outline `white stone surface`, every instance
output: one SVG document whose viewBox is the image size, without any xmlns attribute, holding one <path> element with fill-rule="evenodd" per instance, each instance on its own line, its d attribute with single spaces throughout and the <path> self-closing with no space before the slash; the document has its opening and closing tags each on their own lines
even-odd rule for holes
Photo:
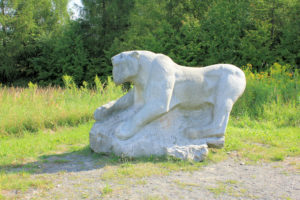
<svg viewBox="0 0 300 200">
<path fill-rule="evenodd" d="M 204 145 L 196 145 L 178 146 L 177 145 L 167 148 L 166 149 L 166 154 L 172 156 L 179 158 L 183 160 L 187 160 L 202 161 L 204 160 L 208 153 L 207 145 L 206 144 Z"/>
<path fill-rule="evenodd" d="M 121 84 L 125 82 L 132 82 L 134 86 L 128 93 L 116 101 L 111 102 L 98 108 L 94 113 L 94 117 L 96 121 L 90 133 L 90 146 L 96 152 L 113 152 L 117 154 L 124 154 L 132 157 L 147 155 L 163 155 L 167 153 L 166 149 L 176 148 L 186 152 L 184 155 L 189 155 L 187 158 L 199 159 L 198 151 L 191 150 L 190 145 L 206 145 L 221 148 L 224 144 L 224 136 L 230 113 L 233 105 L 244 91 L 246 84 L 245 76 L 242 70 L 232 65 L 226 64 L 219 64 L 201 68 L 191 67 L 183 67 L 173 62 L 169 57 L 162 54 L 158 54 L 148 51 L 130 51 L 120 53 L 112 58 L 113 70 L 113 79 L 116 84 Z M 197 152 L 197 155 L 191 156 L 191 152 Z"/>
</svg>

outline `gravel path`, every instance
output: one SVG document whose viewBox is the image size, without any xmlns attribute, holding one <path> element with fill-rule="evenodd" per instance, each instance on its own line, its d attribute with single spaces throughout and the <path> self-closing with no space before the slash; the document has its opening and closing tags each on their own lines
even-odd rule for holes
<svg viewBox="0 0 300 200">
<path fill-rule="evenodd" d="M 220 199 L 224 200 L 229 199 L 291 199 L 300 200 L 300 175 L 299 166 L 300 158 L 288 158 L 281 162 L 263 163 L 252 165 L 245 164 L 232 157 L 224 161 L 206 166 L 196 171 L 190 172 L 172 172 L 166 176 L 153 176 L 137 179 L 130 178 L 104 181 L 100 176 L 105 172 L 105 168 L 97 164 L 97 160 L 90 157 L 75 155 L 71 154 L 63 157 L 59 157 L 61 163 L 53 162 L 49 162 L 42 164 L 40 173 L 33 175 L 46 177 L 53 182 L 53 186 L 49 189 L 30 189 L 17 198 L 24 199 L 128 199 L 198 199 Z M 57 159 L 54 155 L 49 161 Z"/>
</svg>

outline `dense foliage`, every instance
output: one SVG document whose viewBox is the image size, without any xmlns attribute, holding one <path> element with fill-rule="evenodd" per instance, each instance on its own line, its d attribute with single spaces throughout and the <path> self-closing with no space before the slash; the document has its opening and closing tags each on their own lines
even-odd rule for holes
<svg viewBox="0 0 300 200">
<path fill-rule="evenodd" d="M 7 83 L 11 83 L 13 82 L 18 83 L 18 81 L 28 82 L 27 80 L 37 77 L 39 73 L 41 73 L 46 70 L 45 66 L 40 67 L 31 62 L 34 58 L 44 53 L 39 47 L 43 38 L 50 37 L 54 37 L 55 34 L 62 35 L 58 33 L 61 28 L 62 27 L 68 24 L 68 19 L 69 19 L 66 7 L 67 7 L 68 0 L 1 0 L 0 3 L 0 60 L 0 82 Z"/>
<path fill-rule="evenodd" d="M 167 54 L 181 65 L 202 66 L 218 63 L 231 63 L 241 67 L 251 63 L 255 71 L 268 70 L 276 62 L 290 65 L 291 72 L 300 65 L 300 1 L 296 0 L 200 0 L 82 0 L 83 5 L 80 18 L 75 20 L 70 20 L 67 11 L 68 0 L 0 0 L 0 82 L 5 84 L 24 85 L 31 81 L 44 85 L 61 85 L 63 82 L 61 77 L 66 74 L 73 76 L 77 85 L 81 85 L 84 80 L 92 82 L 96 74 L 103 78 L 111 74 L 110 56 L 125 50 L 144 49 Z"/>
</svg>

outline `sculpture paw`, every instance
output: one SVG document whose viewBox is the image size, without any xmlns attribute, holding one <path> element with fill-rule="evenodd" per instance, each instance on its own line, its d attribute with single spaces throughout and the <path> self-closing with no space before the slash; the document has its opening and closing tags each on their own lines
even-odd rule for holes
<svg viewBox="0 0 300 200">
<path fill-rule="evenodd" d="M 126 140 L 130 138 L 134 135 L 134 130 L 133 132 L 131 123 L 122 123 L 116 128 L 115 135 L 121 140 Z"/>
<path fill-rule="evenodd" d="M 94 118 L 96 121 L 100 121 L 102 120 L 111 114 L 112 110 L 111 109 L 112 107 L 115 103 L 115 101 L 112 101 L 106 104 L 101 106 L 102 107 L 97 108 L 95 112 L 94 113 Z"/>
</svg>

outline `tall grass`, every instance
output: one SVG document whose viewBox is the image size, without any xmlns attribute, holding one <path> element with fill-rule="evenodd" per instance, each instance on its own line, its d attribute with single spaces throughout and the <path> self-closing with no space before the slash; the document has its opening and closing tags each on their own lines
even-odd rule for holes
<svg viewBox="0 0 300 200">
<path fill-rule="evenodd" d="M 35 132 L 41 129 L 55 129 L 60 126 L 74 126 L 88 121 L 92 119 L 94 110 L 99 106 L 107 102 L 118 98 L 124 94 L 121 87 L 114 84 L 110 78 L 108 78 L 105 89 L 97 76 L 95 79 L 95 87 L 90 88 L 86 82 L 79 88 L 76 86 L 71 76 L 64 76 L 63 79 L 65 84 L 65 88 L 53 87 L 41 88 L 30 82 L 27 88 L 22 88 L 0 87 L 0 136 L 13 135 L 21 135 L 24 131 L 31 132 Z M 300 114 L 299 107 L 300 97 L 298 92 L 299 88 L 299 76 L 298 71 L 290 72 L 289 66 L 283 66 L 276 63 L 266 72 L 253 72 L 250 64 L 243 68 L 247 78 L 247 86 L 244 94 L 233 107 L 232 116 L 236 119 L 246 118 L 251 120 L 264 121 L 268 121 L 274 123 L 278 126 L 300 126 Z"/>
<path fill-rule="evenodd" d="M 104 90 L 103 85 L 97 77 L 95 79 L 96 88 L 88 89 L 88 84 L 84 82 L 82 87 L 77 88 L 70 76 L 63 76 L 65 88 L 55 87 L 40 88 L 35 84 L 29 83 L 29 88 L 22 88 L 4 87 L 0 88 L 0 136 L 15 135 L 20 135 L 24 132 L 35 132 L 41 129 L 55 129 L 59 126 L 73 126 L 91 120 L 95 109 L 103 104 L 119 97 L 124 93 L 121 87 L 114 86 L 114 84 L 109 77 Z"/>
<path fill-rule="evenodd" d="M 234 106 L 231 115 L 237 118 L 244 117 L 252 119 L 250 120 L 268 121 L 274 123 L 279 127 L 284 126 L 300 126 L 300 116 L 299 105 L 300 101 L 299 90 L 299 82 L 300 84 L 299 73 L 296 69 L 293 73 L 288 65 L 283 66 L 277 63 L 275 63 L 270 69 L 269 71 L 257 73 L 252 71 L 252 67 L 249 63 L 244 69 L 247 80 L 247 86 L 243 95 Z"/>
</svg>

